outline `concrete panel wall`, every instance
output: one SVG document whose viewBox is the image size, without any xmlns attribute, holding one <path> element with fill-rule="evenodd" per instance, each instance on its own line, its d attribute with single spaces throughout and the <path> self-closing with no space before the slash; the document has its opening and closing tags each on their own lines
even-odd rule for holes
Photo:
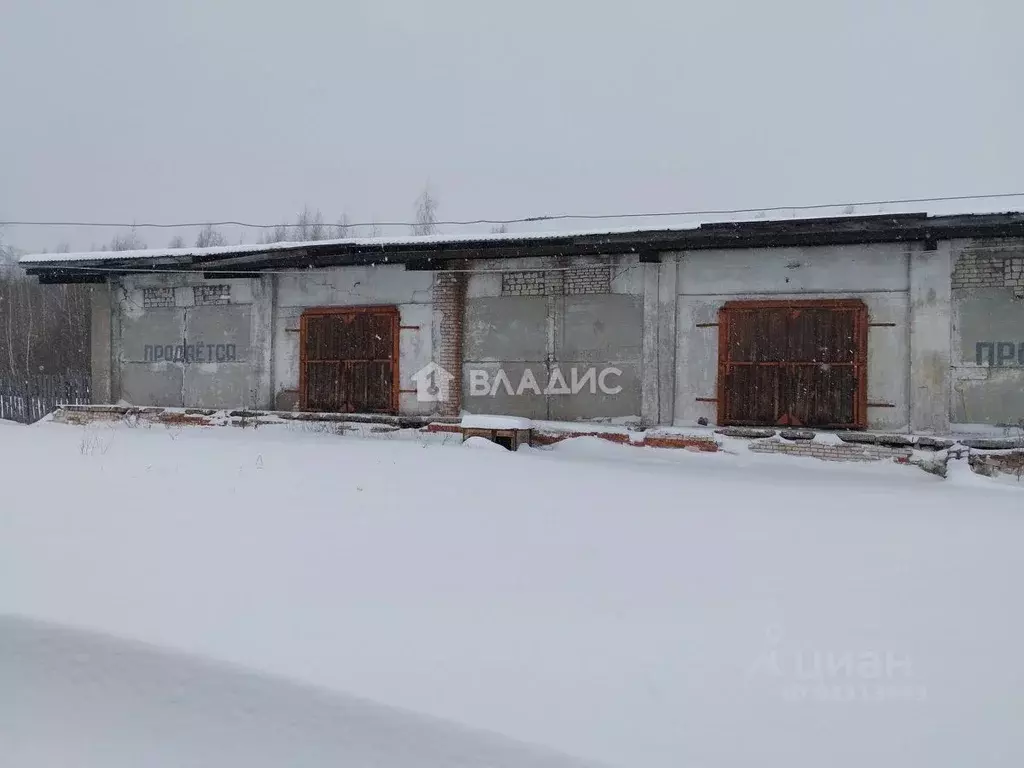
<svg viewBox="0 0 1024 768">
<path fill-rule="evenodd" d="M 718 409 L 714 402 L 701 402 L 696 399 L 717 397 L 718 328 L 697 328 L 698 324 L 718 322 L 718 311 L 726 301 L 749 299 L 771 299 L 858 298 L 866 302 L 871 323 L 895 323 L 894 327 L 869 328 L 868 349 L 868 401 L 892 407 L 870 407 L 868 411 L 869 428 L 892 430 L 906 429 L 910 422 L 910 311 L 909 307 L 910 267 L 906 245 L 855 247 L 688 252 L 678 262 L 678 302 L 676 312 L 676 343 L 674 423 L 689 426 L 702 417 L 715 424 Z"/>
<path fill-rule="evenodd" d="M 1024 243 L 1017 241 L 998 243 L 976 243 L 959 241 L 953 247 L 951 385 L 949 409 L 951 421 L 962 424 L 1014 425 L 1024 418 Z"/>
<path fill-rule="evenodd" d="M 807 294 L 824 295 L 836 293 L 906 292 L 909 288 L 908 247 L 904 244 L 875 244 L 862 246 L 725 250 L 686 252 L 678 264 L 679 295 L 736 295 Z"/>
<path fill-rule="evenodd" d="M 605 294 L 584 296 L 567 296 L 564 300 L 565 305 L 562 338 L 557 357 L 562 360 L 592 363 L 607 363 L 637 361 L 641 354 L 642 299 L 638 296 Z"/>
<path fill-rule="evenodd" d="M 951 271 L 950 244 L 946 242 L 932 251 L 916 250 L 910 258 L 909 287 L 910 331 L 910 429 L 917 433 L 945 433 L 949 431 L 949 425 L 951 317 Z"/>
<path fill-rule="evenodd" d="M 485 362 L 464 362 L 462 380 L 462 405 L 465 412 L 476 414 L 496 414 L 538 419 L 548 419 L 548 397 L 542 393 L 547 384 L 548 368 L 545 362 Z"/>
<path fill-rule="evenodd" d="M 466 299 L 466 317 L 464 327 L 464 362 L 546 362 L 548 351 L 547 326 L 547 302 L 544 297 L 526 296 L 501 296 L 490 298 Z"/>
<path fill-rule="evenodd" d="M 464 411 L 475 413 L 497 413 L 541 419 L 577 420 L 639 417 L 640 410 L 641 358 L 643 335 L 643 267 L 635 257 L 595 258 L 565 259 L 510 259 L 482 262 L 467 280 L 462 378 Z"/>
<path fill-rule="evenodd" d="M 184 370 L 182 366 L 171 363 L 139 363 L 126 361 L 121 364 L 121 399 L 135 405 L 157 405 L 167 407 L 180 407 L 185 405 L 184 392 Z"/>
<path fill-rule="evenodd" d="M 544 296 L 501 296 L 468 298 L 476 276 L 471 276 L 468 282 L 464 326 L 463 371 L 463 409 L 469 413 L 511 415 L 541 419 L 548 418 L 547 398 L 530 387 L 530 379 L 524 380 L 527 369 L 542 392 L 547 385 L 549 367 L 548 302 Z M 498 377 L 503 370 L 509 384 Z M 473 386 L 473 375 L 480 384 Z"/>
<path fill-rule="evenodd" d="M 343 267 L 321 270 L 309 274 L 281 275 L 276 278 L 276 302 L 273 313 L 272 347 L 273 351 L 272 389 L 275 408 L 289 410 L 298 406 L 299 366 L 300 357 L 299 338 L 300 317 L 305 309 L 319 307 L 374 306 L 398 306 L 401 327 L 399 349 L 399 381 L 401 390 L 416 390 L 416 384 L 412 377 L 431 362 L 433 354 L 432 327 L 432 294 L 433 272 L 405 271 L 402 266 L 380 266 L 376 267 Z M 436 403 L 419 403 L 413 391 L 400 393 L 400 413 L 413 415 L 433 413 Z"/>
<path fill-rule="evenodd" d="M 653 320 L 657 330 L 657 382 L 658 401 L 657 424 L 671 424 L 674 418 L 675 398 L 675 378 L 677 343 L 676 335 L 678 298 L 677 294 L 678 274 L 677 276 L 678 258 L 677 254 L 663 254 L 659 266 L 657 316 Z M 649 320 L 645 319 L 645 334 L 648 333 Z"/>
<path fill-rule="evenodd" d="M 108 283 L 92 286 L 90 291 L 91 311 L 90 336 L 91 340 L 91 355 L 90 360 L 91 378 L 92 403 L 107 404 L 112 401 L 112 365 L 113 361 L 112 348 L 112 319 L 113 311 L 112 294 Z"/>
<path fill-rule="evenodd" d="M 959 421 L 1009 421 L 1023 416 L 1024 357 L 1013 371 L 977 366 L 973 358 L 978 342 L 1024 344 L 1015 334 L 1024 319 L 1024 285 L 977 286 L 969 275 L 950 293 L 951 256 L 960 245 L 934 251 L 898 244 L 819 248 L 706 251 L 661 255 L 659 263 L 640 264 L 637 257 L 514 259 L 475 262 L 466 281 L 462 371 L 463 409 L 475 413 L 502 413 L 564 420 L 642 418 L 647 423 L 690 424 L 705 416 L 714 424 L 716 406 L 696 399 L 716 396 L 717 331 L 696 325 L 715 322 L 722 303 L 738 299 L 861 298 L 868 304 L 871 322 L 895 324 L 869 330 L 869 426 L 879 429 L 942 429 L 948 412 Z M 435 360 L 439 328 L 432 290 L 435 274 L 386 266 L 337 268 L 302 274 L 206 282 L 198 275 L 150 275 L 126 278 L 110 293 L 110 395 L 141 405 L 295 408 L 298 401 L 300 316 L 309 307 L 398 306 L 402 328 L 399 339 L 400 411 L 409 414 L 434 414 L 437 404 L 417 402 L 414 375 Z M 154 360 L 147 347 L 200 345 L 207 350 L 233 346 L 233 359 Z M 198 287 L 221 283 L 231 286 L 228 303 L 211 304 Z M 587 377 L 609 367 L 616 371 L 603 381 L 617 392 L 594 391 Z M 487 375 L 487 395 L 482 395 L 473 370 Z M 954 369 L 952 392 L 943 372 Z M 993 280 L 997 270 L 986 268 L 985 279 Z M 956 345 L 950 357 L 950 333 Z"/>
<path fill-rule="evenodd" d="M 605 372 L 596 389 L 588 386 L 571 396 L 555 396 L 550 399 L 550 418 L 560 420 L 630 417 L 640 415 L 641 367 L 644 316 L 643 297 L 626 294 L 598 294 L 586 296 L 564 296 L 564 313 L 561 325 L 561 342 L 556 344 L 555 358 L 563 372 L 568 371 L 570 389 L 572 388 L 571 373 L 575 368 L 578 382 L 592 368 L 598 377 Z"/>
<path fill-rule="evenodd" d="M 113 322 L 112 343 L 116 388 L 110 396 L 137 405 L 233 408 L 266 407 L 270 404 L 261 399 L 255 371 L 263 365 L 270 351 L 252 342 L 258 335 L 254 325 L 258 320 L 253 310 L 255 280 L 203 280 L 201 275 L 142 275 L 125 277 L 113 286 Z M 223 303 L 203 304 L 202 287 L 226 286 Z"/>
</svg>

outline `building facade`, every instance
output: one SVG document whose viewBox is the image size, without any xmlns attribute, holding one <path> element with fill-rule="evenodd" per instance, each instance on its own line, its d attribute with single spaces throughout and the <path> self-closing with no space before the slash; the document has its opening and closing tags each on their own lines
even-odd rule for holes
<svg viewBox="0 0 1024 768">
<path fill-rule="evenodd" d="M 905 215 L 706 225 L 689 229 L 561 234 L 333 241 L 118 254 L 53 254 L 24 258 L 21 263 L 44 282 L 93 282 L 93 390 L 98 401 L 203 408 L 369 412 L 413 415 L 502 414 L 549 420 L 612 420 L 650 424 L 802 425 L 829 428 L 945 433 L 952 423 L 1017 424 L 1024 416 L 1024 215 L 1002 214 L 943 217 Z"/>
</svg>

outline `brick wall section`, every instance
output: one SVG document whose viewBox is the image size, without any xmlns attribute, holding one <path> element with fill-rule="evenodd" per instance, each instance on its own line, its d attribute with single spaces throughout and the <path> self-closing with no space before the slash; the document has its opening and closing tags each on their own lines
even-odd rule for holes
<svg viewBox="0 0 1024 768">
<path fill-rule="evenodd" d="M 596 266 L 594 267 L 581 267 L 571 269 L 565 273 L 564 289 L 565 295 L 594 294 L 601 294 L 610 293 L 610 268 L 606 266 Z"/>
<path fill-rule="evenodd" d="M 565 278 L 565 271 L 549 271 L 544 273 L 544 291 L 545 295 L 551 297 L 563 295 Z"/>
<path fill-rule="evenodd" d="M 961 289 L 1003 287 L 1013 288 L 1017 297 L 1024 297 L 1024 254 L 974 253 L 967 251 L 960 255 L 953 272 L 951 283 L 954 290 Z"/>
<path fill-rule="evenodd" d="M 502 295 L 517 296 L 543 296 L 545 292 L 545 273 L 536 271 L 515 271 L 502 273 Z"/>
<path fill-rule="evenodd" d="M 145 288 L 143 291 L 143 300 L 144 308 L 154 308 L 175 307 L 175 297 L 173 288 Z"/>
<path fill-rule="evenodd" d="M 611 270 L 609 266 L 597 266 L 579 267 L 566 270 L 541 272 L 513 271 L 502 273 L 502 295 L 513 296 L 553 296 L 610 293 Z"/>
<path fill-rule="evenodd" d="M 1004 286 L 1014 288 L 1014 295 L 1019 298 L 1024 298 L 1024 256 L 1005 259 L 1003 263 L 1004 271 Z"/>
<path fill-rule="evenodd" d="M 193 291 L 195 305 L 199 306 L 208 305 L 227 305 L 230 301 L 230 285 L 203 285 L 201 286 L 194 286 Z"/>
<path fill-rule="evenodd" d="M 865 444 L 831 444 L 812 441 L 800 442 L 788 442 L 777 440 L 752 441 L 749 445 L 749 450 L 758 453 L 768 453 L 815 458 L 828 461 L 874 461 L 890 459 L 908 459 L 912 454 L 911 449 L 907 448 Z"/>
<path fill-rule="evenodd" d="M 445 416 L 457 416 L 461 409 L 463 330 L 465 309 L 466 275 L 462 272 L 440 272 L 435 275 L 433 290 L 434 309 L 441 313 L 440 336 L 440 344 L 435 358 L 438 365 L 453 376 L 448 392 L 449 396 L 447 402 L 439 404 L 438 414 Z M 457 265 L 456 269 L 464 268 Z"/>
</svg>

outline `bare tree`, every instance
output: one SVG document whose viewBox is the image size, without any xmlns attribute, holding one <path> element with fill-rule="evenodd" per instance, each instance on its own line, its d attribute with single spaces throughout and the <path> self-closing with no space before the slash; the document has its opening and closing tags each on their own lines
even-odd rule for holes
<svg viewBox="0 0 1024 768">
<path fill-rule="evenodd" d="M 184 238 L 180 235 L 177 235 L 171 239 L 168 244 L 168 248 L 173 249 L 181 249 L 186 247 Z"/>
<path fill-rule="evenodd" d="M 437 230 L 436 223 L 436 215 L 438 207 L 438 203 L 427 184 L 416 201 L 415 223 L 411 228 L 411 234 L 423 236 L 435 234 Z"/>
<path fill-rule="evenodd" d="M 208 224 L 200 230 L 195 244 L 197 248 L 217 247 L 227 245 L 227 240 L 223 234 L 217 231 L 212 225 Z"/>
<path fill-rule="evenodd" d="M 338 239 L 344 239 L 350 237 L 352 229 L 349 216 L 343 213 L 339 218 L 334 228 L 334 237 Z"/>
<path fill-rule="evenodd" d="M 28 277 L 16 263 L 2 263 L 0 267 L 0 331 L 3 335 L 3 371 L 0 378 L 6 377 L 11 384 L 24 383 L 28 376 L 39 373 L 87 372 L 89 365 L 89 337 L 90 287 L 82 285 L 43 285 Z M 68 244 L 61 244 L 55 251 L 68 252 Z"/>
<path fill-rule="evenodd" d="M 330 235 L 329 228 L 325 225 L 323 215 L 319 209 L 313 212 L 307 205 L 298 216 L 294 236 L 299 241 L 315 241 L 327 239 Z"/>
<path fill-rule="evenodd" d="M 104 250 L 117 251 L 142 250 L 147 247 L 145 242 L 143 242 L 134 227 L 128 233 L 115 235 L 109 244 L 109 248 L 105 247 Z"/>
<path fill-rule="evenodd" d="M 269 244 L 288 241 L 290 238 L 288 225 L 284 224 L 279 224 L 273 228 L 264 231 L 260 240 L 261 244 Z"/>
</svg>

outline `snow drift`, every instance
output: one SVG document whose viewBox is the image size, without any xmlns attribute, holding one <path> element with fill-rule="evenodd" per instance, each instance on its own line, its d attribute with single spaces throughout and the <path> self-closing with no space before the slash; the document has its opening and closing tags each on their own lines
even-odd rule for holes
<svg viewBox="0 0 1024 768">
<path fill-rule="evenodd" d="M 0 731 L 18 747 L 56 740 L 85 745 L 95 733 L 112 734 L 106 749 L 129 765 L 150 766 L 145 740 L 184 741 L 159 730 L 176 717 L 200 756 L 224 749 L 254 765 L 260 750 L 279 758 L 266 731 L 297 749 L 309 740 L 321 744 L 275 764 L 313 765 L 345 748 L 371 766 L 374 746 L 401 732 L 425 755 L 460 756 L 455 735 L 427 739 L 419 725 L 345 700 L 349 694 L 619 768 L 814 768 L 1024 766 L 1024 735 L 1021 731 L 1024 625 L 1016 596 L 1024 577 L 1024 483 L 993 484 L 962 466 L 947 481 L 894 464 L 855 466 L 750 454 L 700 453 L 621 446 L 597 438 L 568 441 L 544 450 L 462 449 L 459 435 L 392 435 L 364 440 L 270 425 L 256 430 L 217 428 L 88 428 L 41 424 L 0 430 L 0 611 L 136 640 L 340 693 L 340 705 L 283 686 L 194 688 L 192 673 L 182 673 L 183 687 L 164 686 L 172 674 L 136 661 L 123 670 L 102 644 L 85 651 L 97 666 L 71 664 L 65 651 L 33 660 L 30 641 L 0 648 Z M 83 765 L 67 754 L 21 752 L 17 763 L 2 742 L 2 766 Z M 163 699 L 142 705 L 135 697 L 152 690 L 177 691 L 207 716 L 195 720 Z M 64 704 L 64 685 L 105 671 L 116 680 L 107 688 L 99 678 Z M 254 746 L 252 754 L 202 729 L 216 721 Z M 268 715 L 251 728 L 243 717 L 247 700 L 260 700 Z M 187 753 L 169 765 L 209 764 Z M 84 755 L 106 758 L 98 742 Z"/>
<path fill-rule="evenodd" d="M 5 767 L 22 768 L 37 766 L 75 766 L 79 768 L 183 768 L 187 766 L 217 766 L 221 768 L 256 768 L 361 766 L 383 768 L 582 768 L 585 764 L 503 739 L 336 693 L 312 689 L 240 669 L 105 636 L 9 616 L 0 616 L 0 749 Z"/>
</svg>

